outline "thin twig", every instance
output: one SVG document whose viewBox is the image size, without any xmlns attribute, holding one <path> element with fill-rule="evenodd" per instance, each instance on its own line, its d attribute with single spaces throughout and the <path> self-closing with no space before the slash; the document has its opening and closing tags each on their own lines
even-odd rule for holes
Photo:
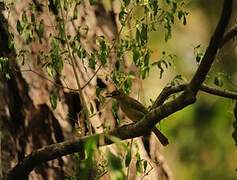
<svg viewBox="0 0 237 180">
<path fill-rule="evenodd" d="M 149 163 L 149 164 L 151 167 L 148 172 L 143 175 L 140 180 L 144 179 L 145 176 L 149 175 L 149 174 L 154 168 L 150 162 Z"/>
<path fill-rule="evenodd" d="M 163 104 L 168 97 L 173 94 L 178 93 L 185 90 L 188 86 L 190 84 L 181 84 L 173 87 L 171 86 L 165 87 L 159 95 L 155 102 L 153 104 L 151 108 L 152 109 L 153 109 Z M 224 89 L 211 87 L 207 85 L 203 84 L 202 86 L 201 84 L 200 90 L 209 94 L 214 95 L 221 97 L 233 99 L 237 100 L 237 92 Z"/>
<path fill-rule="evenodd" d="M 227 42 L 231 40 L 232 38 L 237 37 L 237 26 L 233 28 L 227 33 L 226 33 L 222 40 L 221 45 L 220 43 L 220 48 L 224 46 Z"/>
<path fill-rule="evenodd" d="M 112 51 L 112 50 L 114 47 L 117 41 L 118 41 L 124 27 L 123 25 L 120 29 L 120 30 L 117 36 L 116 37 L 116 38 L 113 43 L 108 52 L 108 58 L 109 56 Z M 83 90 L 93 79 L 102 67 L 104 65 L 100 64 L 96 71 L 94 73 L 91 77 L 82 87 Z M 133 9 L 134 8 L 131 8 L 126 18 L 125 23 L 127 22 L 128 18 L 130 15 Z"/>
<path fill-rule="evenodd" d="M 189 87 L 185 93 L 192 93 L 195 98 L 196 96 L 196 95 L 205 79 L 210 69 L 212 64 L 215 59 L 217 52 L 222 43 L 223 38 L 224 36 L 225 30 L 229 22 L 232 12 L 232 10 L 233 0 L 225 0 L 223 6 L 221 15 L 217 26 L 213 34 L 205 53 L 199 66 L 191 80 Z"/>
<path fill-rule="evenodd" d="M 65 86 L 62 85 L 57 83 L 50 79 L 46 77 L 42 74 L 32 69 L 24 69 L 19 71 L 24 73 L 25 72 L 30 72 L 35 74 L 39 76 L 39 77 L 48 81 L 54 85 L 60 88 L 65 89 L 66 89 L 77 92 L 79 90 L 77 89 L 76 89 Z"/>
<path fill-rule="evenodd" d="M 85 120 L 88 127 L 89 134 L 92 134 L 92 129 L 89 118 L 89 112 L 87 106 L 82 90 L 80 83 L 79 77 L 76 70 L 76 66 L 75 63 L 76 59 L 74 55 L 71 51 L 71 50 L 67 36 L 66 34 L 65 39 L 66 43 L 70 58 L 70 59 L 72 66 L 75 78 L 76 78 L 76 82 L 78 87 L 78 90 L 80 97 L 83 109 L 83 115 Z M 65 20 L 64 14 L 61 1 L 60 2 L 60 10 L 61 12 L 64 32 L 66 33 L 66 29 Z"/>
<path fill-rule="evenodd" d="M 130 155 L 132 158 L 132 147 L 133 143 L 133 139 L 132 137 L 130 144 L 129 150 L 131 154 Z M 127 171 L 126 180 L 128 180 L 129 176 L 129 174 L 130 166 L 128 164 Z"/>
</svg>

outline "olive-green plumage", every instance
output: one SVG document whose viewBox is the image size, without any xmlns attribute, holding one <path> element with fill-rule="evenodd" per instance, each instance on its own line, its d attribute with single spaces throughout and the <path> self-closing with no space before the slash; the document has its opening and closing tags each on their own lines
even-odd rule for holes
<svg viewBox="0 0 237 180">
<path fill-rule="evenodd" d="M 122 92 L 118 90 L 114 90 L 108 97 L 111 97 L 117 100 L 119 104 L 121 109 L 129 119 L 130 119 L 134 122 L 136 122 L 142 119 L 148 112 L 147 108 L 143 106 L 140 102 L 126 95 Z M 153 134 L 154 132 L 155 134 L 161 143 L 161 144 L 165 146 L 169 143 L 167 138 L 155 127 L 152 130 Z"/>
</svg>

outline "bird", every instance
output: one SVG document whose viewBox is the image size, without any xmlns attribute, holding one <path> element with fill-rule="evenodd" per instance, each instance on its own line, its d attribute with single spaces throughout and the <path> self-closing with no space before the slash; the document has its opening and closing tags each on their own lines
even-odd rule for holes
<svg viewBox="0 0 237 180">
<path fill-rule="evenodd" d="M 118 103 L 121 109 L 128 118 L 134 122 L 136 122 L 142 120 L 145 115 L 149 112 L 147 108 L 138 101 L 131 97 L 126 95 L 125 93 L 120 90 L 115 90 L 113 91 L 107 95 L 107 97 L 111 97 L 117 100 Z M 154 128 L 153 126 L 152 131 L 156 136 L 163 146 L 165 146 L 169 144 L 168 138 L 164 135 L 155 127 Z"/>
</svg>

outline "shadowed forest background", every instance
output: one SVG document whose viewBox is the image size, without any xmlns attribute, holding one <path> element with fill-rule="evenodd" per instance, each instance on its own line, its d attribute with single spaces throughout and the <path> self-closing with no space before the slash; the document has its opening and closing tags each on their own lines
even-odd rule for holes
<svg viewBox="0 0 237 180">
<path fill-rule="evenodd" d="M 93 1 L 78 1 L 77 14 L 74 20 L 66 17 L 74 17 L 74 12 L 58 7 L 75 1 L 45 0 L 9 1 L 1 1 L 0 57 L 7 57 L 9 61 L 9 72 L 1 72 L 0 79 L 0 97 L 1 101 L 0 110 L 1 150 L 0 178 L 5 176 L 7 172 L 34 150 L 53 144 L 96 133 L 107 132 L 112 129 L 130 122 L 114 101 L 106 97 L 106 93 L 110 92 L 120 86 L 146 107 L 150 107 L 164 87 L 168 84 L 189 82 L 201 61 L 220 16 L 223 0 L 200 0 L 186 1 L 181 7 L 185 9 L 186 22 L 177 20 L 173 23 L 171 36 L 166 43 L 165 29 L 157 25 L 156 31 L 149 32 L 145 50 L 150 49 L 149 53 L 150 64 L 155 64 L 149 70 L 149 75 L 144 71 L 145 79 L 138 74 L 143 71 L 133 62 L 131 52 L 120 57 L 114 52 L 120 50 L 116 43 L 122 43 L 121 37 L 133 37 L 139 24 L 120 17 L 120 3 L 129 1 L 103 0 Z M 86 145 L 86 155 L 81 152 L 61 157 L 38 166 L 29 174 L 29 179 L 68 179 L 72 180 L 84 177 L 88 179 L 121 179 L 206 180 L 220 179 L 227 180 L 233 180 L 237 178 L 237 163 L 236 143 L 232 137 L 234 130 L 233 123 L 235 119 L 233 110 L 235 106 L 235 100 L 212 95 L 200 91 L 197 96 L 197 102 L 171 115 L 156 125 L 169 139 L 169 144 L 164 148 L 153 135 L 148 141 L 149 149 L 142 138 L 135 138 L 121 143 L 116 139 L 112 139 L 116 144 L 103 147 L 98 150 L 91 140 Z M 226 89 L 236 92 L 237 86 L 237 53 L 236 36 L 219 50 L 205 81 L 211 87 Z M 19 18 L 23 21 L 23 15 L 26 10 L 26 20 L 33 22 L 31 10 L 34 6 L 34 16 L 37 26 L 35 30 L 37 39 L 32 38 L 28 43 L 29 36 L 24 34 L 25 28 L 18 23 Z M 234 0 L 232 17 L 226 31 L 236 26 L 237 8 L 237 1 Z M 126 16 L 138 18 L 143 15 L 141 8 L 135 8 L 125 12 Z M 63 64 L 48 61 L 53 55 L 57 56 L 58 52 L 51 50 L 52 46 L 60 51 L 60 58 L 64 60 Z M 75 66 L 80 80 L 77 80 L 70 58 L 77 59 Z M 82 111 L 83 103 L 87 105 L 90 116 L 86 118 Z M 157 68 L 156 63 L 163 58 L 169 63 Z M 114 71 L 119 66 L 125 74 L 114 75 Z M 97 55 L 102 59 L 106 55 L 106 62 L 94 60 Z M 73 40 L 78 26 L 81 34 Z M 121 30 L 121 20 L 129 25 Z M 128 156 L 131 152 L 129 164 L 123 162 Z M 88 157 L 90 153 L 95 157 L 96 163 Z M 161 5 L 174 1 L 158 1 Z M 117 59 L 122 57 L 123 61 L 118 66 Z M 98 50 L 97 44 L 102 50 L 97 54 L 92 54 Z M 80 98 L 81 93 L 78 88 L 84 93 L 85 99 Z M 90 118 L 89 126 L 84 119 Z M 10 47 L 10 42 L 14 42 L 14 48 Z M 73 50 L 60 50 L 61 47 Z M 50 40 L 56 35 L 61 37 Z M 59 28 L 55 28 L 51 24 L 56 24 Z M 0 70 L 4 69 L 1 63 Z M 119 172 L 116 168 L 120 169 L 123 173 Z M 171 100 L 177 96 L 171 96 Z"/>
<path fill-rule="evenodd" d="M 170 138 L 170 145 L 164 149 L 164 153 L 175 179 L 230 179 L 234 179 L 237 177 L 236 168 L 237 156 L 235 143 L 232 138 L 233 128 L 233 114 L 232 110 L 234 105 L 234 101 L 209 95 L 204 93 L 199 93 L 199 98 L 194 106 L 188 108 L 171 116 L 161 123 L 161 128 Z M 200 44 L 203 51 L 208 43 L 210 34 L 213 32 L 218 16 L 218 12 L 221 5 L 221 1 L 207 1 L 197 0 L 193 1 L 189 1 L 187 6 L 189 14 L 187 17 L 187 26 L 179 25 L 175 26 L 171 40 L 164 44 L 164 38 L 157 33 L 152 34 L 151 42 L 150 42 L 153 52 L 154 59 L 158 58 L 163 50 L 178 55 L 175 61 L 176 69 L 170 68 L 165 74 L 163 80 L 158 79 L 157 70 L 151 70 L 150 75 L 143 83 L 144 91 L 144 101 L 149 105 L 149 98 L 156 99 L 156 92 L 161 91 L 166 82 L 172 79 L 176 74 L 177 69 L 188 79 L 196 68 L 197 66 L 194 53 L 194 48 Z M 207 79 L 210 84 L 215 85 L 215 78 L 220 78 L 223 83 L 223 87 L 229 89 L 236 89 L 236 84 L 237 76 L 236 72 L 237 68 L 236 63 L 236 46 L 230 42 L 221 52 L 217 57 Z M 154 86 L 154 84 L 162 84 L 159 86 Z"/>
</svg>

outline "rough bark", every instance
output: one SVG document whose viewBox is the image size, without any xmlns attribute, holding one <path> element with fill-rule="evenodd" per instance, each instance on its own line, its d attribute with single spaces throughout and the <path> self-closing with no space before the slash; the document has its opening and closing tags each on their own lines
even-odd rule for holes
<svg viewBox="0 0 237 180">
<path fill-rule="evenodd" d="M 50 33 L 55 33 L 58 31 L 52 26 L 55 22 L 53 9 L 47 7 L 46 1 L 28 1 L 18 1 L 12 9 L 9 18 L 7 18 L 4 7 L 1 7 L 0 40 L 1 52 L 0 56 L 8 57 L 10 61 L 11 77 L 9 81 L 1 75 L 0 96 L 2 102 L 0 114 L 1 123 L 2 141 L 2 173 L 4 175 L 17 164 L 23 162 L 23 159 L 33 151 L 49 145 L 62 142 L 84 136 L 88 133 L 84 122 L 80 113 L 82 108 L 80 98 L 77 92 L 64 88 L 59 88 L 61 101 L 59 102 L 56 110 L 52 110 L 49 104 L 49 93 L 52 89 L 65 86 L 65 84 L 72 89 L 76 89 L 76 84 L 72 69 L 70 65 L 66 65 L 64 70 L 62 76 L 58 76 L 50 81 L 46 80 L 47 75 L 44 70 L 37 66 L 37 55 L 40 51 L 47 52 L 49 48 L 49 43 L 48 38 Z M 116 23 L 117 14 L 116 10 L 106 11 L 101 2 L 94 6 L 90 6 L 86 0 L 78 9 L 80 16 L 76 22 L 72 23 L 66 23 L 67 30 L 70 34 L 74 34 L 77 26 L 83 24 L 87 24 L 90 28 L 84 43 L 89 51 L 94 48 L 95 40 L 95 36 L 103 35 L 112 41 L 118 32 L 117 21 Z M 29 179 L 63 179 L 67 176 L 73 175 L 78 168 L 78 160 L 75 160 L 73 156 L 58 157 L 53 160 L 51 157 L 56 151 L 50 153 L 46 151 L 46 155 L 50 158 L 51 162 L 46 162 L 47 157 L 42 157 L 34 158 L 21 173 L 14 176 L 8 176 L 8 179 L 26 179 L 29 173 Z M 76 64 L 80 79 L 80 83 L 82 87 L 86 84 L 83 90 L 87 105 L 91 104 L 95 110 L 96 115 L 90 118 L 94 133 L 102 133 L 104 125 L 110 125 L 113 129 L 116 124 L 110 111 L 111 105 L 102 110 L 98 109 L 95 93 L 95 86 L 101 84 L 105 86 L 110 90 L 113 86 L 104 78 L 100 78 L 103 73 L 103 69 L 90 81 L 94 74 L 82 61 L 78 60 Z M 44 19 L 44 23 L 47 25 L 44 38 L 43 43 L 35 42 L 29 46 L 23 43 L 20 37 L 16 31 L 16 20 L 29 5 L 29 3 L 35 3 L 37 10 L 37 21 Z M 10 31 L 17 40 L 16 47 L 25 47 L 31 52 L 27 55 L 25 65 L 23 65 L 18 61 L 16 55 L 18 50 L 9 48 L 7 42 L 9 43 Z M 150 160 L 141 144 L 139 149 L 143 152 L 143 157 Z M 147 176 L 156 177 L 158 170 L 155 169 Z M 81 150 L 81 148 L 75 150 L 75 146 L 72 146 L 71 153 L 76 152 Z M 159 153 L 153 157 L 159 159 L 161 155 Z M 112 65 L 114 63 L 113 56 L 110 59 Z M 30 65 L 30 70 L 23 71 L 29 67 L 26 65 Z M 160 175 L 166 171 L 159 171 Z M 157 143 L 156 147 L 161 147 Z M 135 169 L 134 165 L 131 172 Z M 107 71 L 112 69 L 104 69 Z M 44 164 L 37 164 L 40 162 Z"/>
</svg>

